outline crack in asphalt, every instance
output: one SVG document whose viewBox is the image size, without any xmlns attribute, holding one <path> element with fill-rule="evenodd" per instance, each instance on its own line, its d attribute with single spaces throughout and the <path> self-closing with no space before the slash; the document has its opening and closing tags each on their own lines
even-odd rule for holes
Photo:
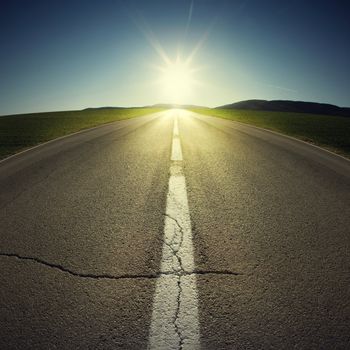
<svg viewBox="0 0 350 350">
<path fill-rule="evenodd" d="M 177 335 L 179 339 L 179 343 L 178 348 L 180 350 L 183 348 L 184 338 L 182 334 L 181 328 L 179 324 L 179 317 L 181 306 L 182 289 L 181 282 L 181 278 L 186 272 L 183 266 L 181 258 L 179 255 L 179 251 L 182 247 L 184 235 L 183 229 L 177 219 L 168 214 L 164 214 L 165 216 L 174 221 L 179 229 L 180 235 L 180 239 L 177 245 L 175 241 L 177 237 L 176 230 L 174 230 L 174 233 L 170 243 L 166 242 L 166 237 L 163 242 L 168 246 L 177 260 L 179 265 L 180 271 L 178 275 L 177 286 L 177 290 L 178 290 L 176 299 L 177 303 L 173 319 L 174 328 Z M 175 271 L 174 266 L 172 271 Z"/>
<path fill-rule="evenodd" d="M 4 257 L 15 258 L 21 260 L 30 261 L 54 269 L 58 270 L 76 277 L 92 279 L 104 279 L 108 280 L 131 279 L 156 279 L 162 276 L 176 276 L 183 277 L 181 276 L 202 275 L 223 275 L 232 276 L 245 275 L 242 273 L 226 270 L 202 270 L 196 269 L 191 272 L 182 271 L 180 272 L 158 272 L 146 274 L 122 274 L 118 275 L 108 274 L 98 274 L 78 272 L 59 264 L 51 263 L 39 258 L 28 256 L 24 256 L 14 253 L 10 253 L 0 252 L 0 257 Z"/>
<path fill-rule="evenodd" d="M 58 264 L 51 263 L 36 257 L 24 256 L 17 254 L 0 252 L 0 257 L 4 257 L 15 258 L 21 260 L 25 260 L 40 264 L 50 268 L 55 269 L 73 276 L 81 278 L 93 279 L 110 280 L 133 279 L 156 279 L 162 276 L 177 276 L 177 286 L 176 307 L 172 321 L 178 340 L 178 349 L 182 350 L 184 345 L 185 339 L 181 328 L 180 317 L 183 289 L 182 288 L 181 279 L 183 276 L 200 275 L 217 275 L 234 276 L 241 275 L 241 273 L 225 270 L 220 271 L 214 270 L 203 270 L 195 269 L 191 272 L 185 271 L 183 267 L 181 259 L 178 255 L 179 250 L 183 241 L 183 232 L 181 227 L 176 220 L 168 216 L 176 222 L 180 229 L 181 233 L 181 239 L 178 248 L 174 248 L 174 243 L 172 239 L 172 244 L 165 243 L 171 250 L 174 256 L 178 259 L 180 270 L 173 269 L 173 271 L 153 273 L 149 274 L 123 274 L 119 275 L 105 274 L 95 274 L 78 272 Z"/>
<path fill-rule="evenodd" d="M 182 260 L 178 253 L 179 253 L 180 248 L 182 247 L 183 239 L 183 234 L 184 236 L 183 230 L 181 226 L 177 220 L 168 214 L 163 215 L 167 217 L 174 221 L 178 227 L 180 231 L 180 240 L 177 246 L 174 242 L 177 236 L 175 232 L 169 244 L 168 242 L 167 242 L 165 237 L 163 241 L 166 246 L 168 246 L 177 260 L 179 265 L 180 269 L 181 272 L 185 272 L 184 268 L 183 267 Z M 173 266 L 173 271 L 177 271 L 174 268 Z"/>
<path fill-rule="evenodd" d="M 191 272 L 185 270 L 182 263 L 181 257 L 179 256 L 179 252 L 182 246 L 184 239 L 184 231 L 182 227 L 177 219 L 168 214 L 163 214 L 168 218 L 174 221 L 179 229 L 180 237 L 175 227 L 174 232 L 170 242 L 167 242 L 166 237 L 163 239 L 164 243 L 171 251 L 173 256 L 177 259 L 179 267 L 179 271 L 172 265 L 173 272 L 174 272 L 178 275 L 177 284 L 176 308 L 173 317 L 172 322 L 174 326 L 175 332 L 178 338 L 178 349 L 182 350 L 184 345 L 185 339 L 182 329 L 181 330 L 180 315 L 181 307 L 183 290 L 181 282 L 181 277 L 188 275 L 206 275 L 210 274 L 217 275 L 233 275 L 235 276 L 242 275 L 242 273 L 235 272 L 227 270 L 215 271 L 208 271 L 195 269 Z M 178 237 L 180 242 L 176 242 Z"/>
<path fill-rule="evenodd" d="M 183 338 L 182 333 L 178 323 L 180 311 L 181 303 L 182 290 L 181 281 L 181 276 L 178 276 L 177 286 L 178 286 L 177 305 L 174 316 L 173 322 L 175 329 L 175 331 L 179 339 L 179 344 L 178 349 L 181 350 L 182 350 L 184 341 L 184 336 Z"/>
<path fill-rule="evenodd" d="M 51 268 L 64 272 L 76 277 L 96 279 L 106 279 L 110 280 L 127 279 L 133 279 L 142 278 L 147 279 L 145 278 L 151 279 L 159 277 L 159 274 L 156 273 L 152 274 L 123 274 L 119 275 L 105 274 L 98 274 L 78 272 L 63 266 L 63 265 L 51 263 L 36 257 L 24 256 L 18 254 L 12 253 L 6 253 L 0 252 L 0 256 L 9 257 L 15 258 L 21 260 L 28 260 L 45 266 Z"/>
</svg>

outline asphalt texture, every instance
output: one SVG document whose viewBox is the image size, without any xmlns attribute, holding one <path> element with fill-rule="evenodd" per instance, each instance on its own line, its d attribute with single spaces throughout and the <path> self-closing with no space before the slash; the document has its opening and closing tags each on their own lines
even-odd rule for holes
<svg viewBox="0 0 350 350">
<path fill-rule="evenodd" d="M 161 263 L 174 118 L 177 114 L 192 231 L 197 290 L 201 349 L 350 349 L 350 162 L 323 150 L 270 132 L 228 121 L 183 111 L 169 111 L 158 114 L 114 123 L 55 141 L 0 162 L 0 349 L 147 349 L 149 342 L 153 300 Z"/>
</svg>

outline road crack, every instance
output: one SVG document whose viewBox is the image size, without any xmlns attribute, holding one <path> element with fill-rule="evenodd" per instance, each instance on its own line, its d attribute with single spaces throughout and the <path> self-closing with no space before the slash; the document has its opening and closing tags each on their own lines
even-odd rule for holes
<svg viewBox="0 0 350 350">
<path fill-rule="evenodd" d="M 27 256 L 23 256 L 18 254 L 12 253 L 7 253 L 1 252 L 0 256 L 3 257 L 15 258 L 19 260 L 24 260 L 33 262 L 54 269 L 58 270 L 62 272 L 67 273 L 73 276 L 82 278 L 99 279 L 113 280 L 126 279 L 154 279 L 160 277 L 161 273 L 139 274 L 122 274 L 118 275 L 108 274 L 99 274 L 79 272 L 73 270 L 63 266 L 59 264 L 51 263 L 39 258 Z"/>
<path fill-rule="evenodd" d="M 175 329 L 175 331 L 179 339 L 179 344 L 178 349 L 181 350 L 182 350 L 184 341 L 184 337 L 182 336 L 182 332 L 180 328 L 181 328 L 179 324 L 179 318 L 181 306 L 182 289 L 181 282 L 181 276 L 178 276 L 177 286 L 178 290 L 177 299 L 177 305 L 174 316 L 173 322 Z"/>
<path fill-rule="evenodd" d="M 108 274 L 104 273 L 100 274 L 89 273 L 79 272 L 59 264 L 52 263 L 36 257 L 26 256 L 21 255 L 13 253 L 0 252 L 0 257 L 4 257 L 13 258 L 24 261 L 29 261 L 53 269 L 63 272 L 75 277 L 90 279 L 104 279 L 108 280 L 131 279 L 156 279 L 162 276 L 178 276 L 180 280 L 180 278 L 184 276 L 203 275 L 214 275 L 233 276 L 237 276 L 244 275 L 244 273 L 227 270 L 206 270 L 196 269 L 191 272 L 186 271 L 182 270 L 181 271 L 165 272 L 157 272 L 146 274 Z"/>
<path fill-rule="evenodd" d="M 173 322 L 174 328 L 178 338 L 178 349 L 182 350 L 184 342 L 184 339 L 181 328 L 181 324 L 179 323 L 179 319 L 181 308 L 182 288 L 181 281 L 181 277 L 187 274 L 182 263 L 181 256 L 178 254 L 183 244 L 184 236 L 184 231 L 178 220 L 170 215 L 166 213 L 165 216 L 173 221 L 176 225 L 174 228 L 174 232 L 169 244 L 166 240 L 166 236 L 164 239 L 164 244 L 169 247 L 173 255 L 178 261 L 179 271 L 172 265 L 172 270 L 178 272 L 177 287 L 177 303 L 176 308 L 174 313 Z M 177 231 L 176 226 L 178 229 Z"/>
<path fill-rule="evenodd" d="M 182 228 L 177 219 L 174 218 L 168 214 L 163 215 L 174 221 L 179 229 L 180 234 L 180 238 L 178 244 L 176 244 L 176 240 L 178 235 L 176 234 L 176 230 L 174 230 L 174 233 L 170 242 L 167 242 L 166 238 L 164 238 L 163 242 L 171 251 L 173 255 L 173 257 L 175 257 L 178 262 L 179 268 L 179 270 L 177 270 L 173 265 L 172 267 L 173 271 L 179 271 L 180 271 L 180 273 L 185 271 L 183 265 L 181 257 L 179 256 L 179 252 L 182 246 L 184 233 Z"/>
</svg>

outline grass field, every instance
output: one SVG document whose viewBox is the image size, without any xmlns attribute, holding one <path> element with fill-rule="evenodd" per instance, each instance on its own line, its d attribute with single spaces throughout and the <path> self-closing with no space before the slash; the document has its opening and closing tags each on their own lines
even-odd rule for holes
<svg viewBox="0 0 350 350">
<path fill-rule="evenodd" d="M 279 132 L 320 146 L 344 156 L 350 159 L 350 117 L 345 117 L 283 112 L 274 112 L 246 110 L 218 109 L 191 109 L 195 112 L 249 124 L 263 128 Z"/>
<path fill-rule="evenodd" d="M 43 142 L 84 129 L 111 122 L 140 116 L 161 111 L 163 109 L 143 108 L 131 108 L 129 109 L 94 109 L 78 111 L 55 112 L 28 114 L 5 116 L 0 117 L 0 159 Z"/>
</svg>

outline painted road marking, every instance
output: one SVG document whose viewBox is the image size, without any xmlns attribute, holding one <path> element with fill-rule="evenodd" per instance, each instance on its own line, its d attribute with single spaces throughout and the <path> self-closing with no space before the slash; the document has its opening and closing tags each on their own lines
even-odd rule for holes
<svg viewBox="0 0 350 350">
<path fill-rule="evenodd" d="M 181 145 L 179 137 L 178 122 L 177 116 L 175 116 L 174 124 L 173 135 L 172 148 L 171 161 L 182 161 L 183 159 L 182 154 Z"/>
<path fill-rule="evenodd" d="M 174 122 L 173 133 L 173 137 L 176 138 L 174 137 L 179 137 L 178 121 L 177 117 L 175 116 Z"/>
<path fill-rule="evenodd" d="M 172 153 L 171 160 L 174 161 L 182 161 L 182 153 L 181 146 L 179 138 L 175 138 L 173 139 L 172 148 Z"/>
<path fill-rule="evenodd" d="M 164 349 L 168 350 L 179 349 L 191 349 L 195 350 L 200 348 L 200 340 L 198 310 L 198 302 L 196 282 L 196 276 L 192 273 L 194 269 L 194 262 L 191 225 L 188 203 L 185 178 L 182 167 L 182 153 L 179 135 L 177 114 L 175 115 L 174 124 L 170 174 L 164 228 L 164 240 L 160 270 L 162 275 L 157 280 L 153 308 L 150 332 L 149 349 Z"/>
</svg>

